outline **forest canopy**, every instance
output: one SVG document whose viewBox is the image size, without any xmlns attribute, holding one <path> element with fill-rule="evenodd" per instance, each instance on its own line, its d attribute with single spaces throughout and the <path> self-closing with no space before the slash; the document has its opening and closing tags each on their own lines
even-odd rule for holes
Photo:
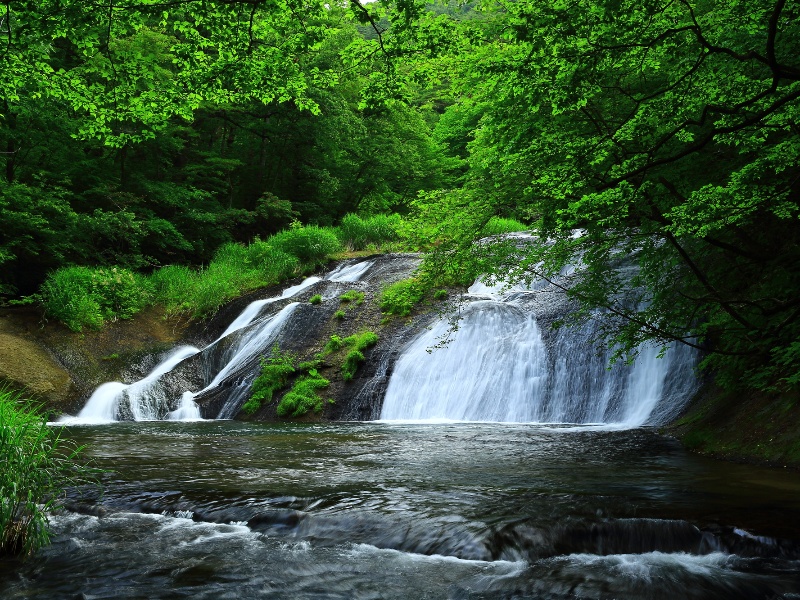
<svg viewBox="0 0 800 600">
<path fill-rule="evenodd" d="M 624 355 L 643 342 L 692 344 L 704 350 L 720 382 L 772 390 L 800 386 L 800 163 L 800 3 L 789 1 L 620 0 L 423 2 L 380 0 L 374 3 L 258 0 L 64 2 L 7 2 L 0 17 L 2 210 L 0 233 L 3 291 L 9 296 L 34 292 L 50 269 L 69 264 L 116 264 L 135 269 L 205 262 L 222 243 L 275 233 L 293 221 L 334 225 L 347 213 L 406 215 L 414 245 L 429 250 L 424 267 L 427 280 L 464 282 L 479 274 L 553 277 L 570 265 L 582 265 L 566 290 L 580 304 L 576 319 L 598 309 L 610 314 L 605 339 Z M 535 233 L 528 246 L 476 243 L 491 217 L 518 218 Z"/>
</svg>

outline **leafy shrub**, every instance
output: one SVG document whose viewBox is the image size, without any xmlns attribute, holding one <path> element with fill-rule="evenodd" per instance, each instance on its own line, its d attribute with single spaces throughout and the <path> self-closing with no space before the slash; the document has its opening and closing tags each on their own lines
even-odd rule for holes
<svg viewBox="0 0 800 600">
<path fill-rule="evenodd" d="M 0 482 L 0 555 L 28 555 L 49 542 L 48 515 L 59 507 L 59 500 L 66 486 L 84 483 L 90 480 L 91 471 L 75 462 L 80 449 L 61 439 L 58 430 L 47 427 L 44 417 L 34 409 L 23 406 L 19 395 L 0 388 Z"/>
<path fill-rule="evenodd" d="M 288 229 L 278 233 L 271 237 L 268 242 L 271 246 L 281 251 L 296 257 L 300 260 L 304 267 L 313 268 L 325 262 L 329 255 L 340 250 L 341 246 L 337 237 L 332 230 L 312 225 Z"/>
<path fill-rule="evenodd" d="M 247 247 L 249 263 L 261 274 L 261 285 L 269 285 L 279 283 L 296 275 L 300 269 L 300 261 L 297 257 L 266 242 L 257 240 Z"/>
<path fill-rule="evenodd" d="M 343 345 L 362 351 L 376 344 L 378 340 L 378 335 L 371 331 L 366 331 L 359 334 L 355 334 L 347 337 L 342 340 Z"/>
<path fill-rule="evenodd" d="M 343 320 L 346 315 L 344 310 L 338 310 L 334 313 L 333 317 L 339 320 Z"/>
<path fill-rule="evenodd" d="M 355 290 L 350 290 L 342 294 L 341 294 L 339 298 L 340 302 L 347 303 L 352 302 L 358 305 L 363 304 L 365 296 L 364 292 L 359 291 Z"/>
<path fill-rule="evenodd" d="M 243 412 L 250 415 L 256 412 L 261 406 L 263 402 L 270 402 L 275 392 L 287 385 L 289 378 L 295 371 L 294 364 L 295 358 L 293 354 L 281 351 L 277 345 L 272 348 L 270 356 L 261 358 L 261 371 L 258 377 L 253 381 L 251 389 L 251 396 L 242 408 Z"/>
<path fill-rule="evenodd" d="M 434 300 L 440 301 L 445 299 L 449 296 L 447 290 L 443 289 L 439 289 L 434 291 L 433 296 Z"/>
<path fill-rule="evenodd" d="M 400 316 L 409 316 L 414 306 L 421 301 L 425 293 L 424 288 L 420 282 L 414 278 L 402 280 L 388 286 L 382 291 L 380 302 L 380 308 L 383 313 Z"/>
<path fill-rule="evenodd" d="M 156 270 L 150 275 L 150 280 L 154 293 L 154 301 L 163 305 L 168 315 L 186 311 L 191 312 L 191 299 L 197 284 L 198 274 L 187 267 L 178 265 L 164 266 Z"/>
<path fill-rule="evenodd" d="M 116 267 L 104 268 L 74 267 L 64 267 L 50 274 L 41 287 L 42 302 L 47 314 L 61 321 L 74 331 L 81 331 L 83 327 L 98 328 L 108 319 L 128 319 L 144 307 L 152 298 L 152 285 L 145 278 L 126 269 Z"/>
<path fill-rule="evenodd" d="M 398 215 L 377 215 L 364 219 L 354 214 L 348 214 L 342 220 L 336 231 L 337 236 L 342 244 L 352 250 L 361 250 L 370 246 L 380 247 L 386 244 L 398 241 L 400 237 L 399 231 L 402 223 L 402 218 Z"/>
<path fill-rule="evenodd" d="M 167 266 L 154 271 L 150 278 L 156 301 L 164 305 L 167 314 L 187 313 L 193 317 L 205 317 L 213 313 L 228 301 L 254 289 L 286 280 L 298 271 L 299 259 L 260 241 L 246 246 L 235 243 L 227 243 L 219 248 L 207 268 L 195 271 L 183 266 Z"/>
<path fill-rule="evenodd" d="M 308 372 L 314 369 L 319 369 L 322 365 L 322 358 L 316 358 L 309 361 L 302 362 L 297 365 L 296 370 L 300 372 Z"/>
<path fill-rule="evenodd" d="M 360 364 L 365 360 L 363 352 L 365 349 L 377 343 L 378 337 L 373 331 L 366 331 L 359 334 L 355 334 L 347 337 L 342 340 L 342 345 L 352 348 L 346 356 L 341 368 L 342 376 L 344 381 L 351 381 Z"/>
<path fill-rule="evenodd" d="M 316 369 L 311 369 L 307 375 L 299 378 L 294 384 L 291 390 L 285 394 L 278 404 L 277 411 L 278 416 L 287 416 L 300 417 L 311 411 L 318 412 L 322 409 L 324 400 L 317 394 L 317 390 L 327 388 L 331 382 L 321 376 Z"/>
<path fill-rule="evenodd" d="M 317 305 L 321 303 L 323 297 L 319 294 L 318 294 L 311 296 L 309 299 L 309 303 L 313 305 Z"/>
</svg>

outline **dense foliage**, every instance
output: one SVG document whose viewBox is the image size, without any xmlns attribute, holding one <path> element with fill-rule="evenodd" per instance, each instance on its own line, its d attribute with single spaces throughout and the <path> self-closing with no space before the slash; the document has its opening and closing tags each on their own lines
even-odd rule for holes
<svg viewBox="0 0 800 600">
<path fill-rule="evenodd" d="M 440 135 L 469 162 L 462 186 L 419 199 L 419 215 L 438 245 L 428 262 L 430 272 L 453 272 L 457 264 L 468 277 L 485 270 L 498 276 L 554 276 L 570 265 L 582 265 L 568 289 L 586 314 L 599 306 L 615 316 L 605 327 L 609 342 L 630 353 L 643 341 L 679 342 L 702 346 L 722 383 L 780 389 L 800 384 L 800 233 L 797 204 L 800 199 L 800 22 L 797 3 L 771 0 L 716 2 L 662 1 L 491 2 L 481 2 L 480 18 L 461 23 L 457 61 L 447 69 L 460 100 L 439 120 Z M 473 243 L 484 224 L 495 215 L 522 218 L 538 236 L 524 249 Z"/>
<path fill-rule="evenodd" d="M 643 341 L 688 343 L 703 349 L 722 383 L 780 390 L 800 386 L 800 163 L 800 6 L 792 1 L 597 0 L 545 3 L 529 0 L 329 2 L 318 0 L 183 0 L 165 4 L 127 0 L 102 6 L 43 0 L 35 3 L 7 2 L 0 30 L 0 162 L 3 166 L 0 193 L 0 290 L 9 297 L 31 293 L 58 267 L 86 266 L 156 272 L 153 293 L 169 306 L 180 307 L 184 290 L 208 282 L 201 298 L 228 298 L 255 280 L 222 285 L 234 272 L 211 273 L 215 253 L 244 254 L 235 243 L 272 239 L 271 249 L 311 266 L 340 245 L 352 250 L 397 244 L 430 251 L 419 277 L 384 293 L 384 311 L 403 315 L 433 286 L 467 284 L 483 272 L 499 278 L 550 277 L 578 265 L 567 291 L 580 303 L 578 319 L 600 308 L 610 315 L 603 333 L 620 354 L 633 353 Z M 98 323 L 109 311 L 88 283 L 79 309 Z M 483 239 L 523 228 L 535 235 L 526 247 Z M 312 246 L 289 225 L 296 220 L 321 228 Z M 204 315 L 216 304 L 192 300 Z M 189 265 L 208 264 L 206 278 Z"/>
<path fill-rule="evenodd" d="M 49 541 L 48 519 L 50 514 L 57 509 L 67 486 L 87 482 L 92 472 L 75 461 L 79 450 L 60 438 L 58 430 L 47 426 L 42 415 L 25 404 L 19 395 L 0 388 L 0 498 L 0 555 L 30 554 Z"/>
</svg>

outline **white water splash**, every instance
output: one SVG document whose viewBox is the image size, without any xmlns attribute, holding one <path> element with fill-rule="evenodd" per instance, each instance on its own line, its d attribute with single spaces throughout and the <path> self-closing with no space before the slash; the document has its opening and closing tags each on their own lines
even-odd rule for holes
<svg viewBox="0 0 800 600">
<path fill-rule="evenodd" d="M 371 268 L 375 261 L 364 261 L 350 265 L 343 264 L 339 266 L 326 277 L 326 281 L 337 282 L 358 282 L 364 274 Z"/>
<path fill-rule="evenodd" d="M 279 296 L 255 301 L 249 304 L 225 330 L 216 341 L 221 339 L 236 331 L 245 327 L 254 321 L 264 307 L 280 300 L 292 297 L 307 288 L 322 280 L 319 277 L 313 276 L 305 279 L 301 283 L 283 290 L 282 294 Z"/>
<path fill-rule="evenodd" d="M 449 322 L 442 321 L 416 339 L 401 355 L 389 383 L 381 415 L 381 420 L 454 420 L 523 422 L 535 420 L 546 389 L 547 372 L 545 350 L 536 321 L 514 306 L 492 301 L 481 301 L 471 304 L 453 340 L 445 347 L 428 352 L 449 330 Z"/>
<path fill-rule="evenodd" d="M 173 351 L 144 378 L 131 384 L 123 384 L 119 382 L 109 382 L 98 387 L 89 399 L 84 407 L 74 419 L 65 419 L 64 423 L 77 421 L 88 423 L 108 422 L 117 420 L 119 416 L 120 403 L 127 400 L 135 420 L 154 420 L 161 417 L 157 412 L 159 407 L 145 401 L 149 392 L 163 374 L 167 373 L 185 359 L 198 353 L 199 349 L 192 346 L 181 346 Z"/>
<path fill-rule="evenodd" d="M 587 424 L 626 428 L 666 422 L 680 411 L 697 387 L 693 370 L 696 359 L 695 351 L 685 346 L 672 346 L 659 358 L 660 347 L 644 346 L 633 365 L 617 364 L 608 368 L 609 353 L 595 348 L 597 321 L 590 321 L 580 328 L 562 328 L 548 345 L 543 339 L 533 313 L 521 310 L 513 301 L 479 300 L 467 305 L 463 319 L 449 344 L 442 348 L 433 348 L 448 331 L 450 324 L 442 319 L 402 351 L 388 385 L 380 419 L 392 421 L 483 421 Z"/>
</svg>

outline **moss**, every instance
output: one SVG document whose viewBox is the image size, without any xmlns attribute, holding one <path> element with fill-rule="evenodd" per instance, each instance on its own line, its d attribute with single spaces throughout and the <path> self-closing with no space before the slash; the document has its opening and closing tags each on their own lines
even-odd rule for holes
<svg viewBox="0 0 800 600">
<path fill-rule="evenodd" d="M 278 404 L 277 415 L 282 416 L 300 417 L 310 412 L 321 412 L 325 400 L 317 394 L 317 390 L 328 387 L 330 382 L 319 374 L 317 370 L 311 369 L 308 374 L 297 379 L 290 391 L 285 394 Z"/>
<path fill-rule="evenodd" d="M 359 291 L 355 290 L 350 290 L 340 295 L 339 300 L 343 303 L 352 303 L 356 305 L 360 305 L 364 302 L 365 296 L 364 292 Z"/>
</svg>

